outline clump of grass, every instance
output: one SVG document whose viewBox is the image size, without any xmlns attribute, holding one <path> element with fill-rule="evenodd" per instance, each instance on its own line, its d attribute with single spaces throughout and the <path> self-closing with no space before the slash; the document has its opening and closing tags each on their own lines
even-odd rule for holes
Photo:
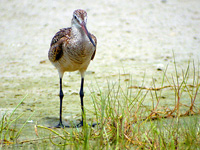
<svg viewBox="0 0 200 150">
<path fill-rule="evenodd" d="M 23 116 L 23 113 L 19 114 L 17 117 L 13 118 L 13 116 L 17 109 L 23 102 L 25 100 L 26 96 L 25 96 L 15 108 L 9 116 L 6 112 L 1 119 L 0 130 L 0 138 L 1 136 L 0 140 L 1 146 L 13 144 L 16 144 L 19 137 L 28 120 L 29 120 L 32 115 L 28 118 L 26 122 L 25 122 L 18 131 L 15 127 L 16 122 Z"/>
</svg>

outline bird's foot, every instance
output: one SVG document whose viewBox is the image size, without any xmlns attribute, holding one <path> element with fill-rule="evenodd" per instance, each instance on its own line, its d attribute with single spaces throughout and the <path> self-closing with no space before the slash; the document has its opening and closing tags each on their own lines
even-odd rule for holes
<svg viewBox="0 0 200 150">
<path fill-rule="evenodd" d="M 83 121 L 79 121 L 81 122 L 76 125 L 62 125 L 64 124 L 59 122 L 56 126 L 53 126 L 53 128 L 79 128 L 83 126 Z M 94 123 L 91 125 L 92 124 L 88 124 L 89 126 L 94 127 L 97 125 L 99 125 L 99 123 Z M 51 128 L 51 127 L 50 126 L 50 128 Z"/>
<path fill-rule="evenodd" d="M 77 128 L 79 128 L 83 126 L 83 121 L 82 121 L 75 126 Z M 94 123 L 91 125 L 92 124 L 88 124 L 89 126 L 94 127 L 97 125 L 101 124 L 99 123 Z"/>
<path fill-rule="evenodd" d="M 70 128 L 70 126 L 66 125 L 62 125 L 64 124 L 60 122 L 55 126 L 52 127 L 55 128 Z"/>
<path fill-rule="evenodd" d="M 96 127 L 94 126 L 101 124 L 99 123 L 94 123 L 91 125 L 89 126 Z"/>
<path fill-rule="evenodd" d="M 78 128 L 79 128 L 83 126 L 83 119 L 81 122 L 80 120 L 80 123 L 79 123 L 73 127 Z"/>
</svg>

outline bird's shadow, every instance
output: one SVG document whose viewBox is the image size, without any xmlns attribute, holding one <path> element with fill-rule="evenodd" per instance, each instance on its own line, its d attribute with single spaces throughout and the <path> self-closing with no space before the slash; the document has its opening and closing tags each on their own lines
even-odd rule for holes
<svg viewBox="0 0 200 150">
<path fill-rule="evenodd" d="M 45 126 L 51 128 L 52 128 L 56 127 L 59 123 L 59 118 L 55 117 L 45 117 L 41 119 L 36 123 L 39 125 Z M 69 128 L 74 126 L 80 123 L 80 120 L 70 120 L 62 119 L 62 122 L 64 126 Z"/>
<path fill-rule="evenodd" d="M 72 119 L 74 120 L 69 119 L 71 120 L 62 119 L 63 126 L 59 126 L 59 118 L 55 117 L 45 117 L 41 119 L 36 123 L 39 125 L 40 125 L 51 128 L 73 128 L 82 127 L 81 122 L 81 120 L 77 119 L 78 120 Z M 99 125 L 99 123 L 92 123 L 94 124 L 89 125 L 91 124 L 88 124 L 89 126 L 94 127 L 97 125 Z"/>
</svg>

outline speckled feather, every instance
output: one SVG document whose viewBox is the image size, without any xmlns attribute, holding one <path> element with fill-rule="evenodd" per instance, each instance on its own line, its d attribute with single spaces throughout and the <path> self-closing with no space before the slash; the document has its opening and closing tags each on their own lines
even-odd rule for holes
<svg viewBox="0 0 200 150">
<path fill-rule="evenodd" d="M 71 27 L 69 28 L 64 28 L 59 30 L 61 31 L 58 31 L 52 39 L 50 46 L 50 49 L 48 55 L 50 61 L 53 62 L 57 61 L 61 58 L 63 54 L 63 50 L 62 46 L 63 42 L 68 43 L 69 43 L 70 38 L 71 34 Z M 97 43 L 96 37 L 92 34 L 88 33 L 90 34 L 92 38 L 95 43 L 96 45 Z M 93 60 L 96 52 L 96 50 L 95 50 L 91 58 L 91 60 Z"/>
<path fill-rule="evenodd" d="M 97 45 L 97 41 L 96 37 L 92 34 L 88 33 L 90 34 L 93 41 L 94 41 L 95 45 Z M 93 60 L 95 56 L 96 52 L 96 47 L 95 50 L 91 58 L 91 60 Z"/>
<path fill-rule="evenodd" d="M 88 15 L 87 14 L 84 10 L 79 9 L 74 12 L 77 16 L 80 16 L 83 21 L 84 19 L 84 17 Z"/>
<path fill-rule="evenodd" d="M 71 32 L 71 28 L 62 28 L 64 29 L 59 29 L 61 30 L 57 32 L 53 38 L 50 45 L 51 47 L 54 43 L 55 45 L 57 41 L 58 42 L 62 37 L 70 37 Z"/>
<path fill-rule="evenodd" d="M 50 45 L 50 49 L 48 55 L 50 61 L 53 62 L 54 62 L 60 59 L 63 55 L 62 45 L 64 41 L 69 41 L 71 33 L 71 28 L 62 28 L 64 29 L 59 29 L 61 30 L 57 32 L 53 38 Z"/>
</svg>

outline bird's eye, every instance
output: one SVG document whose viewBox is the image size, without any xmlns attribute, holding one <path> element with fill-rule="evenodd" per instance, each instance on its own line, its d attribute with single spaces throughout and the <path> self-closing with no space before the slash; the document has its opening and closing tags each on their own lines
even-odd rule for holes
<svg viewBox="0 0 200 150">
<path fill-rule="evenodd" d="M 77 21 L 77 18 L 74 14 L 74 17 Z"/>
</svg>

